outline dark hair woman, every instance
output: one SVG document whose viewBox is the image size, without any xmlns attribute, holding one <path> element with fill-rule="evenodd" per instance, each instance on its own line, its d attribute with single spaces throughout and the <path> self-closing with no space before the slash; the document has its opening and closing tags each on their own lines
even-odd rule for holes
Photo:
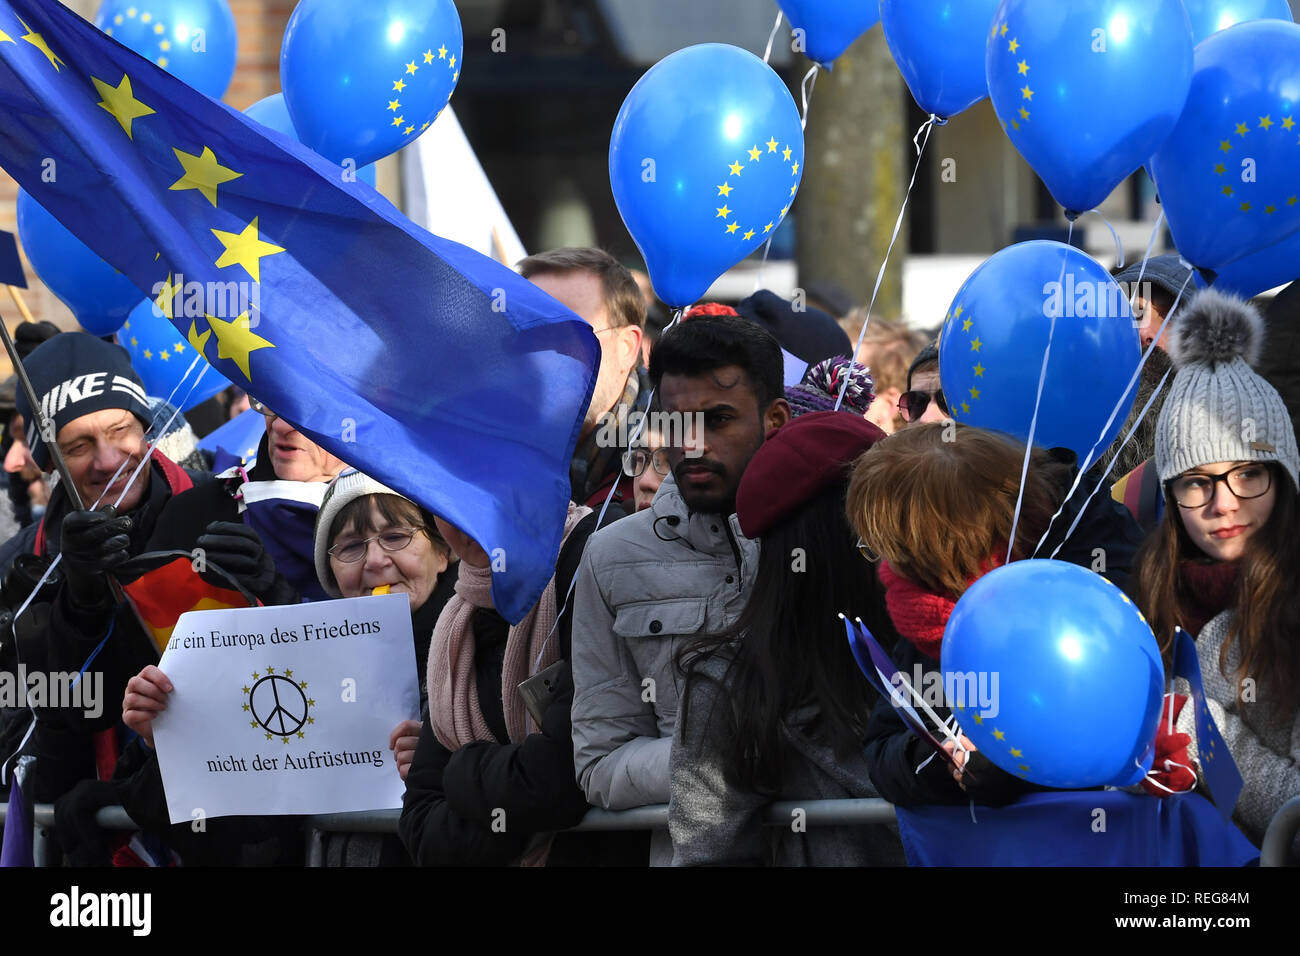
<svg viewBox="0 0 1300 956">
<path fill-rule="evenodd" d="M 884 435 L 857 414 L 818 411 L 801 417 L 773 433 L 750 461 L 739 487 L 736 512 L 745 535 L 762 541 L 752 596 L 736 623 L 726 631 L 700 638 L 682 648 L 677 662 L 687 681 L 671 759 L 669 826 L 676 864 L 860 865 L 903 862 L 896 831 L 818 825 L 800 833 L 787 826 L 762 832 L 761 812 L 770 803 L 781 798 L 822 799 L 875 796 L 860 748 L 875 694 L 853 663 L 838 612 L 860 616 L 874 628 L 886 625 L 881 587 L 868 574 L 843 511 L 847 474 L 853 460 Z"/>
<path fill-rule="evenodd" d="M 1300 792 L 1300 610 L 1295 596 L 1300 592 L 1300 509 L 1296 498 L 1300 454 L 1287 410 L 1276 390 L 1253 371 L 1263 345 L 1263 322 L 1252 305 L 1208 289 L 1174 320 L 1169 351 L 1178 370 L 1157 424 L 1155 463 L 1167 504 L 1162 519 L 1141 550 L 1135 593 L 1167 657 L 1176 624 L 1195 635 L 1208 704 L 1243 775 L 1244 787 L 1233 816 L 1245 833 L 1258 842 L 1277 808 Z M 1188 746 L 1183 764 L 1194 765 L 1197 756 L 1192 708 L 1177 693 L 1171 702 L 1179 744 Z"/>
</svg>

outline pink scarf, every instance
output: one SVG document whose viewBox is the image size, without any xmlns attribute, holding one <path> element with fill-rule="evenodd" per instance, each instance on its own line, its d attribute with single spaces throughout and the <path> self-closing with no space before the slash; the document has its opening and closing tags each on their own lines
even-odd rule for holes
<svg viewBox="0 0 1300 956">
<path fill-rule="evenodd" d="M 432 727 L 439 741 L 451 751 L 471 742 L 495 740 L 479 707 L 474 665 L 475 647 L 471 618 L 478 607 L 492 608 L 490 567 L 476 568 L 461 561 L 454 594 L 440 614 L 432 636 L 426 676 Z M 551 635 L 558 614 L 554 578 L 551 579 L 538 602 L 519 623 L 509 628 L 502 669 L 502 698 L 505 721 L 510 741 L 518 744 L 535 729 L 516 685 L 559 659 L 559 638 Z M 570 503 L 561 546 L 576 525 L 592 509 Z"/>
</svg>

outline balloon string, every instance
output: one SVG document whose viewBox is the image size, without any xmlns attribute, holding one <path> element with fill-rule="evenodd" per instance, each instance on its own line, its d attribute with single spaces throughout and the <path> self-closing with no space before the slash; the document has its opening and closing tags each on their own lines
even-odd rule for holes
<svg viewBox="0 0 1300 956">
<path fill-rule="evenodd" d="M 778 8 L 778 13 L 773 27 L 769 36 L 763 58 L 764 64 L 769 63 L 774 41 L 783 19 L 783 11 Z"/>
<path fill-rule="evenodd" d="M 1156 241 L 1164 222 L 1165 213 L 1162 206 L 1159 213 L 1141 264 L 1138 276 L 1132 287 L 1129 298 L 1130 306 L 1136 316 L 1137 311 L 1136 307 L 1137 293 L 1141 287 L 1141 283 L 1145 275 L 1145 271 Z"/>
<path fill-rule="evenodd" d="M 1096 207 L 1080 214 L 1080 218 L 1084 215 L 1091 214 L 1095 214 L 1109 230 L 1115 245 L 1116 251 L 1116 268 L 1122 269 L 1125 265 L 1125 256 L 1121 240 L 1116 230 L 1110 221 Z"/>
<path fill-rule="evenodd" d="M 820 68 L 819 64 L 814 64 L 805 75 L 801 83 L 802 112 L 801 119 L 801 129 L 806 130 L 810 100 Z"/>
<path fill-rule="evenodd" d="M 1085 459 L 1080 465 L 1075 480 L 1061 504 L 1052 518 L 1034 550 L 1033 555 L 1036 556 L 1050 534 L 1056 520 L 1062 513 L 1075 491 L 1079 486 L 1083 477 L 1092 464 L 1092 456 L 1103 438 L 1108 431 L 1118 413 L 1138 379 L 1144 366 L 1151 353 L 1152 349 L 1148 348 L 1141 359 L 1137 368 L 1133 373 L 1125 389 L 1112 411 L 1098 438 L 1094 443 Z M 1139 272 L 1138 284 L 1140 282 L 1155 241 L 1163 222 L 1163 210 L 1161 210 L 1150 239 Z M 1130 307 L 1136 312 L 1134 305 L 1135 298 L 1130 297 Z M 1160 338 L 1159 332 L 1151 345 Z M 1181 288 L 1175 305 L 1182 294 Z M 1162 324 L 1161 331 L 1166 327 Z"/>
<path fill-rule="evenodd" d="M 1013 520 L 1005 563 L 1010 564 L 1014 550 L 1019 517 L 1021 513 L 1026 482 L 1040 410 L 1041 402 L 1058 313 L 1062 309 L 1051 309 L 1049 335 L 1041 364 L 1034 409 L 1027 438 L 1018 492 L 1013 515 Z M 1075 216 L 1067 216 L 1069 223 L 1066 247 L 1063 254 L 1061 270 L 1056 288 L 1062 288 L 1066 271 L 1073 232 Z"/>
<path fill-rule="evenodd" d="M 1090 450 L 1088 457 L 1089 463 L 1093 453 L 1110 427 L 1124 401 L 1137 380 L 1178 307 L 1186 287 L 1193 277 L 1188 264 L 1189 272 L 1170 309 L 1152 341 L 1143 355 L 1124 392 L 1103 429 L 1101 434 Z M 1112 469 L 1119 453 L 1127 443 L 1136 428 L 1136 423 L 1121 443 L 1098 484 L 1093 490 L 1075 520 L 1053 552 L 1052 557 L 1059 552 L 1075 529 L 1090 500 Z M 1060 507 L 1053 516 L 1047 530 L 1036 546 L 1035 555 L 1045 542 L 1057 517 L 1061 515 L 1072 496 L 1081 484 L 1087 470 L 1087 466 L 1079 468 L 1075 478 Z M 1144 410 L 1139 417 L 1138 422 L 1145 413 Z M 1166 379 L 1162 378 L 1161 386 Z M 1158 387 L 1154 395 L 1160 391 Z"/>
<path fill-rule="evenodd" d="M 1054 559 L 1076 529 L 1092 500 L 1100 489 L 1105 486 L 1107 478 L 1119 460 L 1117 453 L 1108 464 L 1101 478 L 1094 487 L 1068 529 L 1065 535 L 1049 557 Z M 1160 393 L 1173 370 L 1171 366 L 1166 371 L 1141 410 L 1138 417 L 1126 435 L 1120 447 L 1122 449 L 1137 430 L 1145 416 Z M 1075 487 L 1079 484 L 1077 477 Z M 1080 471 L 1080 477 L 1084 472 Z"/>
<path fill-rule="evenodd" d="M 850 361 L 850 368 L 844 376 L 834 410 L 839 411 L 845 398 L 853 367 L 858 364 L 856 360 L 863 343 L 873 307 L 879 292 L 892 250 L 897 240 L 919 169 L 922 155 L 927 144 L 931 130 L 940 121 L 932 114 L 917 131 L 913 138 L 913 143 L 916 150 L 916 162 L 883 260 L 880 267 L 862 325 Z M 868 370 L 864 363 L 864 370 Z"/>
</svg>

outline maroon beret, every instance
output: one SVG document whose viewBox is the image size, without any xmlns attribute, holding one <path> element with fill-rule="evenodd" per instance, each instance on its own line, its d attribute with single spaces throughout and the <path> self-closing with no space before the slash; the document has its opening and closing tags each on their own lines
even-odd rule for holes
<svg viewBox="0 0 1300 956">
<path fill-rule="evenodd" d="M 808 413 L 794 419 L 767 438 L 748 464 L 739 485 L 736 503 L 737 514 L 742 533 L 749 538 L 756 538 L 835 482 L 844 481 L 853 462 L 876 442 L 886 437 L 880 429 L 857 414 L 831 411 Z"/>
</svg>

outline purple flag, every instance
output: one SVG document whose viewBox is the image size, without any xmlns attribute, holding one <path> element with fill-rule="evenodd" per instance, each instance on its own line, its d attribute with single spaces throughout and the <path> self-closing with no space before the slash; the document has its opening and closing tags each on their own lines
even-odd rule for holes
<svg viewBox="0 0 1300 956">
<path fill-rule="evenodd" d="M 13 773 L 3 834 L 3 844 L 0 848 L 0 867 L 31 867 L 35 866 L 33 850 L 33 821 L 20 783 L 28 757 L 21 762 L 22 770 L 16 766 Z"/>
</svg>

